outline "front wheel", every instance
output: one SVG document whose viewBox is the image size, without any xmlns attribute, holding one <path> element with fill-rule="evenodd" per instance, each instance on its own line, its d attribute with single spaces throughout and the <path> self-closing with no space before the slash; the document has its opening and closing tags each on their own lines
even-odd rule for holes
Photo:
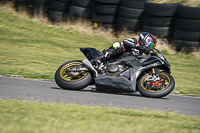
<svg viewBox="0 0 200 133">
<path fill-rule="evenodd" d="M 64 89 L 75 90 L 80 90 L 88 86 L 92 81 L 92 75 L 88 72 L 83 71 L 79 72 L 73 71 L 73 69 L 77 69 L 76 68 L 81 66 L 82 65 L 82 61 L 80 60 L 74 60 L 67 62 L 60 66 L 57 70 L 55 74 L 55 81 L 58 86 Z"/>
<path fill-rule="evenodd" d="M 160 98 L 165 96 L 169 94 L 174 89 L 175 85 L 175 81 L 173 77 L 168 73 L 164 72 L 160 72 L 158 77 L 154 80 L 152 80 L 151 76 L 147 74 L 147 75 L 142 76 L 139 80 L 137 87 L 137 88 L 141 95 L 148 97 L 156 98 Z"/>
</svg>

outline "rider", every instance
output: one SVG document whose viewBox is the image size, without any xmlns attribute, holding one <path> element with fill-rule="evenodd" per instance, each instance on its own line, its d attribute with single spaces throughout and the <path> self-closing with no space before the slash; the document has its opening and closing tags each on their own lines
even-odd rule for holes
<svg viewBox="0 0 200 133">
<path fill-rule="evenodd" d="M 117 42 L 113 44 L 113 45 L 108 48 L 104 49 L 99 56 L 92 60 L 93 63 L 100 63 L 104 60 L 109 59 L 107 58 L 118 56 L 122 54 L 123 52 L 132 50 L 134 55 L 136 55 L 136 56 L 143 53 L 148 54 L 149 54 L 150 50 L 155 48 L 157 41 L 155 37 L 151 34 L 146 32 L 141 32 L 143 33 L 139 33 L 139 38 L 138 42 L 136 38 L 125 39 L 122 43 Z"/>
</svg>

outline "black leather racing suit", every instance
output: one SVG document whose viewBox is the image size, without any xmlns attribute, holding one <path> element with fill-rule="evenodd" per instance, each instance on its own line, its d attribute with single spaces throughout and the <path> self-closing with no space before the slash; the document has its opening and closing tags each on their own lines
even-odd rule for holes
<svg viewBox="0 0 200 133">
<path fill-rule="evenodd" d="M 135 38 L 129 38 L 131 39 L 127 39 L 122 42 L 119 47 L 115 48 L 114 49 L 113 45 L 108 48 L 104 49 L 99 57 L 96 58 L 96 60 L 100 61 L 100 62 L 105 59 L 112 57 L 118 56 L 122 54 L 123 52 L 133 50 L 133 54 L 136 55 L 143 54 L 141 53 L 149 54 L 149 49 L 140 45 L 141 44 L 137 44 L 137 39 Z"/>
</svg>

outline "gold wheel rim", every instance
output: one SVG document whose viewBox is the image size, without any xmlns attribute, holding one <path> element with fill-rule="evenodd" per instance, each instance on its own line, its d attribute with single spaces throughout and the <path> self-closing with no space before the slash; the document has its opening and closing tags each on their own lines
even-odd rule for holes
<svg viewBox="0 0 200 133">
<path fill-rule="evenodd" d="M 71 81 L 77 81 L 82 79 L 89 73 L 87 72 L 82 71 L 80 72 L 74 72 L 75 76 L 74 74 L 74 77 L 72 73 L 70 76 L 69 72 L 70 74 L 69 70 L 72 69 L 73 69 L 73 67 L 77 66 L 82 64 L 82 62 L 73 62 L 69 63 L 65 65 L 61 68 L 60 73 L 61 78 L 67 81 L 73 82 Z"/>
<path fill-rule="evenodd" d="M 157 86 L 162 85 L 161 87 L 155 89 L 154 90 L 152 85 L 152 88 L 148 86 L 147 86 L 146 82 L 147 82 L 149 81 L 145 81 L 148 79 L 149 75 L 145 76 L 142 80 L 141 85 L 143 89 L 149 92 L 159 92 L 165 90 L 167 87 L 168 89 L 168 85 L 169 87 L 171 80 L 170 82 L 170 78 L 166 75 L 167 74 L 161 73 L 159 75 L 160 78 L 164 78 L 164 83 L 162 82 L 161 84 L 157 84 L 159 85 Z"/>
</svg>

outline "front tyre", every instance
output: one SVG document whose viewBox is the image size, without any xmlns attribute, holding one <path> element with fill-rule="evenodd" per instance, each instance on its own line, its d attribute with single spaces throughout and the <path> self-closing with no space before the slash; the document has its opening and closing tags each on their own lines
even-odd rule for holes
<svg viewBox="0 0 200 133">
<path fill-rule="evenodd" d="M 150 80 L 150 75 L 145 75 L 140 78 L 138 83 L 137 88 L 141 95 L 148 97 L 156 98 L 160 98 L 165 96 L 169 94 L 174 89 L 175 85 L 175 81 L 173 77 L 168 73 L 164 72 L 160 72 L 158 77 L 156 81 Z"/>
<path fill-rule="evenodd" d="M 68 62 L 67 62 L 61 65 L 57 70 L 55 74 L 55 81 L 58 86 L 64 89 L 75 90 L 80 90 L 88 86 L 92 81 L 92 77 L 90 73 L 91 72 L 80 71 L 82 72 L 75 72 L 71 70 L 76 69 L 76 67 L 79 67 L 82 63 L 82 61 L 80 60 L 73 60 Z"/>
</svg>

